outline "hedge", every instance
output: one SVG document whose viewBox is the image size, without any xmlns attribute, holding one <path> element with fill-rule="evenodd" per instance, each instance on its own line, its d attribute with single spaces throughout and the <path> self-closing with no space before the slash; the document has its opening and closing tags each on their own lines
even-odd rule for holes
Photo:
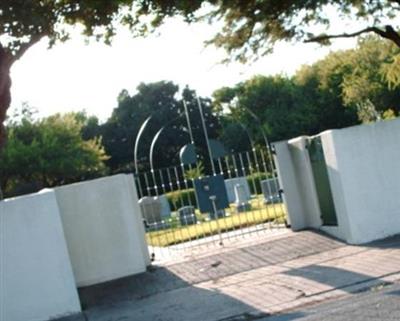
<svg viewBox="0 0 400 321">
<path fill-rule="evenodd" d="M 180 208 L 184 206 L 187 206 L 192 205 L 196 207 L 197 207 L 197 203 L 194 189 L 193 188 L 189 188 L 189 189 L 180 190 L 166 193 L 166 196 L 172 211 L 176 211 Z"/>
</svg>

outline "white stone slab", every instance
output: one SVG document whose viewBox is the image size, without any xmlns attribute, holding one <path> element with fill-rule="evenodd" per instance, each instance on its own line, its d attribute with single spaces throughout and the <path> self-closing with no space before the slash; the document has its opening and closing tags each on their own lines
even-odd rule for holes
<svg viewBox="0 0 400 321">
<path fill-rule="evenodd" d="M 132 175 L 117 175 L 56 188 L 55 190 L 60 211 L 76 283 L 79 286 L 87 286 L 143 272 L 146 270 L 146 266 L 150 264 L 150 260 L 145 239 L 144 228 L 137 197 L 135 184 Z"/>
<path fill-rule="evenodd" d="M 78 294 L 76 288 L 55 195 L 53 191 L 48 190 L 41 193 L 0 201 L 0 242 L 1 246 L 0 257 L 0 321 L 22 321 L 45 320 L 81 312 Z"/>
</svg>

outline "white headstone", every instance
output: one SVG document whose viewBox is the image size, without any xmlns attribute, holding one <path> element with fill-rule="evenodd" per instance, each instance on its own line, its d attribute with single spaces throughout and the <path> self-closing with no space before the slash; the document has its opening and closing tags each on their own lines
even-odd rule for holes
<svg viewBox="0 0 400 321">
<path fill-rule="evenodd" d="M 161 216 L 161 207 L 162 209 L 161 201 L 155 197 L 151 197 L 145 196 L 140 199 L 139 202 L 143 218 L 146 222 L 148 224 L 160 223 L 162 219 Z"/>
<path fill-rule="evenodd" d="M 245 191 L 245 194 L 248 201 L 251 197 L 250 189 L 246 178 L 247 177 L 238 177 L 236 178 L 226 179 L 225 182 L 228 198 L 229 203 L 233 203 L 235 200 L 235 191 L 234 189 L 236 184 L 239 184 L 243 186 Z"/>
<path fill-rule="evenodd" d="M 160 202 L 161 206 L 161 216 L 163 219 L 170 218 L 171 214 L 171 212 L 170 205 L 166 196 L 165 194 L 159 196 L 153 197 Z"/>
<path fill-rule="evenodd" d="M 182 225 L 188 225 L 195 224 L 197 223 L 197 219 L 195 215 L 195 208 L 192 206 L 183 206 L 185 207 L 181 207 L 178 211 L 181 224 Z"/>
<path fill-rule="evenodd" d="M 244 186 L 240 184 L 236 184 L 234 188 L 235 196 L 235 202 L 238 212 L 244 211 L 250 209 L 250 204 L 248 201 L 247 195 Z"/>
<path fill-rule="evenodd" d="M 268 179 L 261 181 L 261 186 L 265 202 L 267 203 L 271 203 L 280 201 L 279 190 L 280 189 L 278 179 L 276 178 L 270 178 L 272 179 Z"/>
</svg>

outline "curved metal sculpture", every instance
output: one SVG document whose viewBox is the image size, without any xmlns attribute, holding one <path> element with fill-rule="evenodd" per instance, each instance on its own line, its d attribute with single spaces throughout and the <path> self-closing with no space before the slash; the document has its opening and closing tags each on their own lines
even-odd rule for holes
<svg viewBox="0 0 400 321">
<path fill-rule="evenodd" d="M 138 147 L 140 139 L 144 131 L 151 119 L 152 119 L 153 115 L 151 115 L 144 121 L 138 132 L 138 134 L 135 141 L 134 152 L 134 161 L 135 173 L 138 174 L 138 158 L 137 160 Z"/>
<path fill-rule="evenodd" d="M 172 124 L 175 121 L 182 117 L 185 114 L 181 114 L 169 121 L 162 127 L 159 130 L 155 135 L 151 143 L 150 150 L 150 157 L 149 155 L 150 165 L 151 171 L 154 172 L 154 164 L 153 159 L 154 149 L 157 141 L 159 137 L 165 128 Z"/>
<path fill-rule="evenodd" d="M 253 112 L 249 109 L 248 108 L 244 108 L 244 110 L 248 112 L 249 115 L 253 117 L 253 118 L 259 125 L 261 132 L 262 135 L 267 148 L 268 150 L 270 147 L 270 145 L 266 135 L 265 132 L 264 128 L 262 127 L 262 123 L 259 117 Z"/>
</svg>

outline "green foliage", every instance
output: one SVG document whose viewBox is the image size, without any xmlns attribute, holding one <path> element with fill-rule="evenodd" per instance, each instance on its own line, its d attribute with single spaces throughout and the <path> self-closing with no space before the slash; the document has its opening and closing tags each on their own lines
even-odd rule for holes
<svg viewBox="0 0 400 321">
<path fill-rule="evenodd" d="M 0 3 L 0 36 L 7 35 L 2 41 L 3 45 L 9 52 L 13 54 L 15 60 L 19 58 L 30 46 L 39 41 L 42 37 L 47 37 L 51 46 L 56 42 L 68 40 L 73 29 L 69 27 L 73 25 L 78 25 L 82 27 L 82 33 L 87 36 L 92 36 L 99 40 L 103 39 L 106 43 L 110 42 L 116 31 L 116 26 L 121 24 L 129 25 L 132 18 L 132 7 L 135 1 L 120 0 L 98 1 L 81 1 L 77 0 L 49 1 L 3 0 Z"/>
<path fill-rule="evenodd" d="M 90 130 L 93 134 L 102 136 L 105 149 L 110 158 L 107 163 L 113 172 L 128 172 L 133 170 L 134 150 L 136 138 L 143 123 L 148 117 L 152 116 L 140 139 L 138 151 L 138 164 L 141 172 L 149 170 L 149 161 L 150 147 L 154 137 L 159 130 L 164 127 L 162 133 L 157 140 L 154 149 L 153 161 L 155 169 L 167 167 L 180 164 L 179 155 L 180 149 L 190 141 L 182 99 L 178 99 L 179 87 L 172 82 L 162 81 L 148 84 L 141 83 L 137 88 L 137 92 L 132 96 L 124 89 L 118 97 L 118 105 L 113 111 L 112 115 L 104 124 L 96 126 L 93 121 Z M 201 126 L 196 94 L 193 90 L 186 87 L 181 93 L 188 107 L 193 134 L 199 156 L 204 158 L 207 152 L 203 131 Z M 216 137 L 220 126 L 219 121 L 211 110 L 211 100 L 199 97 L 202 104 L 210 137 Z M 203 161 L 205 171 L 209 169 L 209 164 Z M 86 125 L 85 130 L 89 131 Z"/>
<path fill-rule="evenodd" d="M 389 109 L 384 112 L 383 111 L 382 118 L 382 119 L 387 120 L 395 119 L 396 118 L 396 114 L 395 113 L 392 109 Z"/>
<path fill-rule="evenodd" d="M 296 81 L 303 86 L 309 83 L 313 83 L 320 93 L 326 93 L 337 101 L 331 100 L 330 101 L 336 105 L 340 104 L 358 112 L 359 119 L 363 122 L 369 122 L 380 118 L 382 113 L 388 109 L 392 109 L 397 115 L 400 109 L 400 92 L 396 87 L 396 77 L 400 77 L 396 72 L 396 68 L 390 68 L 398 63 L 396 59 L 400 52 L 400 48 L 392 44 L 386 42 L 376 37 L 367 37 L 360 40 L 357 48 L 344 51 L 334 52 L 312 65 L 303 67 L 296 75 Z M 325 105 L 330 106 L 329 100 Z"/>
<path fill-rule="evenodd" d="M 197 219 L 202 223 L 198 225 L 182 226 L 173 218 L 169 228 L 164 230 L 147 232 L 146 235 L 148 243 L 154 246 L 166 246 L 176 244 L 190 240 L 198 239 L 217 234 L 220 232 L 228 232 L 240 228 L 240 229 L 262 223 L 271 222 L 274 224 L 284 224 L 286 216 L 283 206 L 280 204 L 276 204 L 264 206 L 262 199 L 253 199 L 250 201 L 252 209 L 246 212 L 238 213 L 237 214 L 235 208 L 228 209 L 230 215 L 226 217 L 215 220 L 205 220 L 204 215 L 198 214 L 195 216 L 204 218 Z"/>
<path fill-rule="evenodd" d="M 180 208 L 184 206 L 188 206 L 190 205 L 197 206 L 196 196 L 195 193 L 194 189 L 190 188 L 190 189 L 179 190 L 167 193 L 166 192 L 166 196 L 170 205 L 170 207 L 172 211 L 176 211 Z"/>
<path fill-rule="evenodd" d="M 51 46 L 58 41 L 67 41 L 71 35 L 71 25 L 81 25 L 83 34 L 110 43 L 119 25 L 127 26 L 134 36 L 143 36 L 155 30 L 168 18 L 174 16 L 182 16 L 188 23 L 207 19 L 211 23 L 223 21 L 222 27 L 209 42 L 226 50 L 232 59 L 243 61 L 255 55 L 262 55 L 271 51 L 275 43 L 281 40 L 315 41 L 327 45 L 331 38 L 355 36 L 365 33 L 374 33 L 400 45 L 400 38 L 388 21 L 398 19 L 399 7 L 397 1 L 371 1 L 365 2 L 345 0 L 335 2 L 332 8 L 326 0 L 300 1 L 265 0 L 255 1 L 226 1 L 202 0 L 196 1 L 156 0 L 146 1 L 124 0 L 92 1 L 67 0 L 63 1 L 44 1 L 2 0 L 0 4 L 0 35 L 7 35 L 8 39 L 2 41 L 17 59 L 29 47 L 43 37 L 48 37 Z M 315 25 L 325 27 L 330 24 L 329 13 L 335 10 L 340 18 L 355 18 L 366 23 L 366 28 L 353 33 L 329 35 L 324 34 L 314 35 Z M 383 22 L 387 24 L 385 28 L 377 28 Z M 372 20 L 374 25 L 369 25 Z"/>
<path fill-rule="evenodd" d="M 202 1 L 169 1 L 154 0 L 139 3 L 138 16 L 150 15 L 151 19 L 142 21 L 141 30 L 152 30 L 157 27 L 168 17 L 178 15 L 183 16 L 188 22 L 195 22 L 201 20 L 207 20 L 215 25 L 219 22 L 223 22 L 219 30 L 208 43 L 224 49 L 228 54 L 229 58 L 244 62 L 251 58 L 257 57 L 271 52 L 275 44 L 280 41 L 296 41 L 317 42 L 321 44 L 329 44 L 331 39 L 335 38 L 360 36 L 360 34 L 373 33 L 390 40 L 400 46 L 400 37 L 395 30 L 400 8 L 397 1 L 368 1 L 346 0 L 331 2 L 324 0 L 298 1 L 276 0 L 242 1 L 237 0 L 223 1 L 206 0 Z M 323 30 L 331 25 L 332 12 L 336 12 L 339 19 L 350 19 L 365 22 L 365 27 L 360 30 L 350 30 L 345 33 L 340 29 L 332 34 L 320 33 L 315 33 L 315 30 Z M 394 26 L 389 25 L 391 19 Z M 382 28 L 378 28 L 382 24 L 386 26 Z"/>
<path fill-rule="evenodd" d="M 204 176 L 205 172 L 203 163 L 202 162 L 198 162 L 195 167 L 192 168 L 185 171 L 185 175 L 184 176 L 186 180 L 193 180 L 200 177 Z"/>
<path fill-rule="evenodd" d="M 34 184 L 41 187 L 54 186 L 94 177 L 105 172 L 105 167 L 103 162 L 107 157 L 101 144 L 101 138 L 94 138 L 86 141 L 81 138 L 82 123 L 78 121 L 76 113 L 61 115 L 57 114 L 37 121 L 27 118 L 23 118 L 20 123 L 11 122 L 8 129 L 9 137 L 7 146 L 2 152 L 0 159 L 0 173 L 2 188 L 6 193 L 13 193 L 12 188 L 22 184 Z"/>
<path fill-rule="evenodd" d="M 243 126 L 229 115 L 224 115 L 224 117 L 221 117 L 222 123 L 222 128 L 221 132 L 219 136 L 221 141 L 229 152 L 235 153 L 247 151 L 251 149 L 251 143 L 249 139 L 248 135 L 244 126 Z"/>
<path fill-rule="evenodd" d="M 261 134 L 263 130 L 271 141 L 276 141 L 290 138 L 306 134 L 316 134 L 326 129 L 348 126 L 356 123 L 355 111 L 349 111 L 344 108 L 340 99 L 333 91 L 321 89 L 319 84 L 320 76 L 311 68 L 301 71 L 301 80 L 280 76 L 256 76 L 231 88 L 223 88 L 214 93 L 214 106 L 221 107 L 226 111 L 225 119 L 230 121 L 224 121 L 222 136 L 224 142 L 231 149 L 237 151 L 250 149 L 250 143 L 246 130 L 254 142 L 264 144 L 263 138 Z M 250 111 L 259 118 L 260 122 L 255 121 L 254 117 L 250 115 Z"/>
<path fill-rule="evenodd" d="M 146 164 L 146 169 L 148 169 L 150 147 L 153 137 L 160 128 L 176 117 L 182 112 L 182 108 L 179 104 L 175 97 L 179 90 L 178 86 L 171 82 L 162 81 L 149 84 L 142 83 L 137 88 L 137 93 L 131 96 L 126 90 L 122 91 L 118 98 L 118 106 L 114 109 L 111 117 L 101 126 L 100 131 L 102 134 L 104 146 L 110 158 L 107 163 L 111 168 L 115 172 L 132 169 L 134 154 L 134 148 L 136 137 L 142 124 L 149 115 L 154 115 L 140 142 L 139 156 L 140 164 Z M 171 126 L 165 131 L 157 145 L 157 151 L 154 162 L 157 166 L 167 165 L 163 161 L 164 158 L 170 159 L 176 155 L 177 151 L 177 145 L 184 143 L 186 137 L 182 133 L 178 133 Z M 158 147 L 165 147 L 161 152 Z M 175 143 L 172 141 L 175 137 Z"/>
<path fill-rule="evenodd" d="M 247 128 L 250 135 L 257 143 L 262 144 L 261 129 L 266 133 L 271 142 L 290 138 L 302 135 L 313 135 L 328 129 L 341 128 L 357 124 L 361 122 L 366 123 L 386 117 L 394 117 L 399 115 L 400 109 L 400 92 L 395 85 L 396 74 L 389 66 L 396 63 L 400 50 L 399 48 L 376 37 L 368 37 L 360 40 L 358 47 L 350 50 L 334 52 L 314 64 L 302 67 L 293 77 L 273 76 L 256 76 L 231 88 L 225 87 L 218 90 L 213 94 L 213 108 L 221 113 L 223 129 L 220 134 L 222 140 L 231 151 L 250 150 L 249 140 L 243 127 Z M 258 116 L 261 123 L 256 122 L 249 112 L 250 111 Z M 387 75 L 391 69 L 391 78 Z"/>
<path fill-rule="evenodd" d="M 261 194 L 262 192 L 261 185 L 261 181 L 271 177 L 273 177 L 269 174 L 258 172 L 257 172 L 250 175 L 246 176 L 246 178 L 248 185 L 250 189 L 251 194 Z"/>
</svg>

